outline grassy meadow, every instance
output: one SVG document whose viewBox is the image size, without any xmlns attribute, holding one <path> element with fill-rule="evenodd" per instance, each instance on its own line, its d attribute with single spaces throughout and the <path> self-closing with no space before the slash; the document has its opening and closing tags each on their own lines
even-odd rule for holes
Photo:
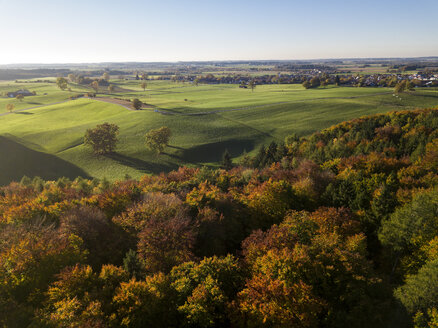
<svg viewBox="0 0 438 328">
<path fill-rule="evenodd" d="M 114 80 L 110 82 L 124 92 L 101 95 L 128 99 L 137 98 L 153 107 L 139 111 L 132 111 L 118 105 L 85 98 L 69 101 L 70 96 L 90 90 L 74 84 L 69 85 L 72 91 L 61 91 L 52 83 L 24 83 L 0 82 L 0 93 L 24 88 L 37 92 L 37 96 L 27 97 L 22 101 L 0 97 L 0 115 L 5 112 L 6 103 L 13 102 L 18 110 L 41 105 L 37 108 L 0 116 L 0 184 L 6 184 L 13 180 L 20 180 L 23 175 L 54 179 L 61 176 L 73 178 L 77 176 L 121 179 L 127 174 L 133 177 L 175 169 L 181 165 L 199 165 L 217 166 L 225 149 L 227 148 L 236 161 L 244 150 L 254 153 L 260 146 L 273 140 L 282 141 L 287 134 L 296 133 L 303 136 L 345 120 L 376 113 L 423 107 L 434 107 L 438 105 L 438 91 L 431 89 L 420 90 L 394 98 L 391 89 L 378 88 L 331 87 L 305 90 L 301 85 L 259 85 L 253 91 L 229 84 L 205 85 L 195 86 L 189 83 L 175 83 L 167 81 L 147 81 L 147 88 L 144 92 L 139 81 Z M 120 127 L 119 143 L 115 154 L 104 156 L 96 156 L 82 143 L 85 130 L 104 122 L 114 123 Z M 171 144 L 159 157 L 147 149 L 143 137 L 148 130 L 168 125 L 172 132 Z"/>
</svg>

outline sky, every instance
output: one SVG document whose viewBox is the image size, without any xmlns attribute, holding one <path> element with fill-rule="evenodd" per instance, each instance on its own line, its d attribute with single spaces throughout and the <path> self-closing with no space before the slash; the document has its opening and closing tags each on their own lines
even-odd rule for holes
<svg viewBox="0 0 438 328">
<path fill-rule="evenodd" d="M 158 1 L 140 0 L 0 0 L 0 64 L 25 63 L 83 63 L 139 61 L 144 62 L 167 61 L 244 60 L 272 60 L 335 58 L 404 57 L 438 56 L 438 43 L 437 24 L 438 0 L 275 0 L 162 0 Z"/>
</svg>

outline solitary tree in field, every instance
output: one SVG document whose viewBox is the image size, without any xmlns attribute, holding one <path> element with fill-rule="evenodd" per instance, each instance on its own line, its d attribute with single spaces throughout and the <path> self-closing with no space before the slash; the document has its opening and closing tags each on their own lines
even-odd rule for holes
<svg viewBox="0 0 438 328">
<path fill-rule="evenodd" d="M 90 85 L 95 91 L 97 93 L 99 89 L 99 86 L 98 81 L 93 81 Z"/>
<path fill-rule="evenodd" d="M 255 86 L 256 88 L 256 82 L 253 80 L 252 79 L 249 83 L 249 86 L 251 89 L 253 93 Z"/>
<path fill-rule="evenodd" d="M 56 81 L 58 87 L 62 90 L 63 90 L 67 89 L 68 85 L 67 80 L 63 77 L 58 77 Z"/>
<path fill-rule="evenodd" d="M 113 85 L 109 85 L 108 88 L 108 92 L 112 93 L 114 90 L 115 89 Z"/>
<path fill-rule="evenodd" d="M 20 101 L 20 102 L 23 101 L 24 97 L 22 94 L 18 94 L 16 97 L 16 99 Z"/>
<path fill-rule="evenodd" d="M 6 105 L 6 110 L 9 112 L 13 112 L 13 111 L 15 107 L 15 105 L 11 103 L 10 103 Z"/>
<path fill-rule="evenodd" d="M 223 152 L 221 167 L 226 170 L 230 170 L 232 167 L 232 161 L 231 156 L 227 149 L 226 149 L 224 153 Z"/>
<path fill-rule="evenodd" d="M 102 77 L 103 77 L 104 80 L 109 81 L 110 80 L 110 76 L 108 72 L 105 72 Z"/>
<path fill-rule="evenodd" d="M 162 128 L 154 129 L 150 130 L 145 136 L 146 140 L 146 144 L 148 148 L 157 153 L 160 154 L 168 144 L 171 136 L 171 130 L 167 127 L 160 127 Z"/>
<path fill-rule="evenodd" d="M 114 151 L 117 141 L 117 136 L 119 129 L 118 125 L 108 123 L 104 123 L 96 126 L 94 129 L 87 129 L 84 139 L 84 143 L 92 147 L 94 153 L 100 155 L 110 153 Z"/>
<path fill-rule="evenodd" d="M 147 87 L 147 83 L 143 81 L 141 84 L 141 88 L 145 91 L 146 87 Z"/>
<path fill-rule="evenodd" d="M 404 80 L 396 84 L 394 88 L 394 92 L 397 94 L 407 91 L 414 90 L 414 86 L 410 81 Z"/>
<path fill-rule="evenodd" d="M 136 98 L 132 100 L 132 107 L 137 110 L 141 109 L 141 108 L 143 105 L 143 103 L 138 99 Z"/>
<path fill-rule="evenodd" d="M 303 82 L 302 85 L 305 89 L 307 89 L 311 88 L 311 83 L 307 80 Z"/>
</svg>

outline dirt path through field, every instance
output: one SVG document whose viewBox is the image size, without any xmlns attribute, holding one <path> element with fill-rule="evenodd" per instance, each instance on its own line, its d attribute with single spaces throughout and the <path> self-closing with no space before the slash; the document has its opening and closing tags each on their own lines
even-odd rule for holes
<svg viewBox="0 0 438 328">
<path fill-rule="evenodd" d="M 129 110 L 133 110 L 131 102 L 130 102 L 126 100 L 113 98 L 107 97 L 94 97 L 92 98 L 85 98 L 88 99 L 95 100 L 108 103 L 115 104 L 124 107 L 124 108 Z M 145 104 L 143 104 L 142 109 L 149 109 L 153 108 L 153 106 Z"/>
</svg>

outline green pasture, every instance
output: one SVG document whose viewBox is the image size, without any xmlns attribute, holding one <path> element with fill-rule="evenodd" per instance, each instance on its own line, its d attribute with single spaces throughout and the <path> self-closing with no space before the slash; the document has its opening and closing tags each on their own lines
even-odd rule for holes
<svg viewBox="0 0 438 328">
<path fill-rule="evenodd" d="M 0 185 L 19 179 L 24 175 L 54 179 L 61 176 L 74 177 L 78 176 L 121 179 L 127 174 L 136 178 L 144 174 L 173 170 L 182 165 L 207 166 L 217 167 L 223 152 L 228 149 L 236 161 L 244 150 L 252 154 L 262 145 L 274 140 L 281 141 L 289 134 L 306 135 L 342 121 L 365 115 L 396 110 L 438 106 L 438 91 L 430 88 L 394 97 L 391 89 L 379 88 L 367 88 L 333 87 L 305 90 L 299 85 L 271 85 L 257 86 L 253 92 L 249 89 L 240 89 L 235 85 L 203 85 L 195 86 L 189 83 L 175 83 L 167 81 L 149 81 L 145 92 L 140 87 L 140 81 L 115 80 L 110 82 L 126 91 L 105 96 L 130 99 L 136 97 L 154 107 L 146 110 L 131 111 L 117 105 L 89 99 L 70 100 L 60 103 L 0 116 Z M 82 143 L 85 130 L 103 122 L 116 123 L 120 128 L 119 143 L 115 153 L 107 156 L 96 156 Z M 86 91 L 77 86 L 70 85 L 72 91 L 60 91 L 55 84 L 33 83 L 23 83 L 28 90 L 37 92 L 37 96 L 27 97 L 21 103 L 15 99 L 18 108 L 25 108 L 67 100 L 71 95 Z M 147 149 L 143 137 L 148 130 L 168 125 L 173 135 L 169 146 L 162 155 L 157 156 Z M 0 92 L 18 89 L 15 82 L 0 84 Z M 0 109 L 5 102 L 9 99 L 0 98 Z"/>
<path fill-rule="evenodd" d="M 15 105 L 15 110 L 19 110 L 38 106 L 50 104 L 67 100 L 72 96 L 82 92 L 89 92 L 90 88 L 74 84 L 69 84 L 70 91 L 63 91 L 58 88 L 55 83 L 38 83 L 34 81 L 38 79 L 34 79 L 27 82 L 19 82 L 17 83 L 13 81 L 4 82 L 0 82 L 0 114 L 6 112 L 6 104 L 11 103 Z M 6 93 L 20 90 L 21 89 L 26 89 L 31 92 L 35 91 L 37 95 L 24 97 L 21 101 L 14 98 L 9 98 L 5 96 Z M 52 78 L 44 78 L 40 80 L 55 80 Z"/>
</svg>

